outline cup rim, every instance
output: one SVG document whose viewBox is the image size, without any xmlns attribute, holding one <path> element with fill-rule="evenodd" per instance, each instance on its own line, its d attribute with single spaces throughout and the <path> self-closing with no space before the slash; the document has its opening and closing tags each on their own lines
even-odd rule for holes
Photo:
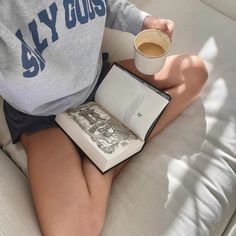
<svg viewBox="0 0 236 236">
<path fill-rule="evenodd" d="M 134 38 L 133 43 L 134 47 L 139 54 L 142 54 L 140 55 L 148 59 L 149 57 L 149 59 L 154 58 L 158 58 L 162 57 L 167 54 L 169 50 L 171 45 L 171 41 L 169 36 L 164 32 L 158 29 L 146 29 L 141 31 L 135 36 L 135 40 Z M 164 37 L 168 39 L 169 43 L 169 45 L 166 51 L 164 51 L 166 52 L 158 56 L 147 56 L 140 51 L 136 46 L 135 42 L 138 36 L 144 32 L 148 32 L 146 31 L 157 31 L 162 34 L 164 35 Z"/>
</svg>

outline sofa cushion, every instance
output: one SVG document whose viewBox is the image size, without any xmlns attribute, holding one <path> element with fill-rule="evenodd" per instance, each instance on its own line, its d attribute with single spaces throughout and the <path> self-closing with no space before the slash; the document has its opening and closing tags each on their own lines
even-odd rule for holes
<svg viewBox="0 0 236 236">
<path fill-rule="evenodd" d="M 143 10 L 157 16 L 173 19 L 176 23 L 176 27 L 170 54 L 181 53 L 199 54 L 206 61 L 209 71 L 209 80 L 201 94 L 201 99 L 197 100 L 172 123 L 145 147 L 142 153 L 133 158 L 121 174 L 115 181 L 111 192 L 105 225 L 102 236 L 115 236 L 146 235 L 150 236 L 163 235 L 190 235 L 194 236 L 207 235 L 221 236 L 236 208 L 236 143 L 235 128 L 236 106 L 235 92 L 236 88 L 235 77 L 236 45 L 233 40 L 226 40 L 236 37 L 236 26 L 234 21 L 198 0 L 168 0 L 164 2 L 159 0 L 136 0 L 135 3 Z M 103 46 L 104 50 L 109 51 L 111 60 L 117 60 L 133 56 L 132 35 L 108 30 L 106 32 Z M 14 155 L 18 158 L 20 144 L 14 151 L 10 143 L 5 146 L 5 150 L 13 150 Z"/>
<path fill-rule="evenodd" d="M 3 108 L 3 99 L 0 95 L 0 147 L 1 147 L 10 143 L 11 141 L 11 139 L 9 131 L 5 118 Z"/>
<path fill-rule="evenodd" d="M 217 145 L 215 137 L 216 133 L 221 133 L 221 126 L 217 128 L 212 121 L 205 121 L 206 112 L 201 99 L 196 101 L 157 137 L 147 144 L 143 151 L 137 156 L 131 160 L 120 176 L 116 179 L 111 192 L 106 222 L 102 236 L 119 235 L 127 236 L 132 235 L 148 235 L 152 236 L 161 235 L 173 236 L 174 235 L 187 235 L 198 236 L 209 235 L 220 236 L 227 225 L 234 211 L 236 204 L 236 177 L 235 173 L 236 169 L 235 160 L 230 163 L 230 157 L 228 153 L 228 148 L 222 149 Z M 212 128 L 217 130 L 215 134 L 211 134 L 210 123 Z M 226 138 L 226 133 L 222 138 Z M 219 146 L 223 145 L 220 141 Z"/>
<path fill-rule="evenodd" d="M 15 144 L 13 144 L 10 142 L 9 144 L 4 146 L 3 149 L 3 150 L 12 160 L 26 176 L 28 176 L 27 159 L 26 153 L 21 143 L 19 142 Z"/>
<path fill-rule="evenodd" d="M 24 235 L 37 236 L 41 235 L 40 232 L 39 227 L 34 209 L 30 192 L 29 188 L 29 184 L 27 179 L 9 158 L 0 150 L 0 235 L 4 235 L 8 236 L 13 235 Z"/>
<path fill-rule="evenodd" d="M 201 101 L 197 101 L 193 104 L 151 142 L 145 148 L 142 153 L 131 161 L 127 167 L 114 183 L 108 209 L 107 221 L 102 236 L 117 235 L 148 235 L 152 236 L 159 235 L 221 235 L 224 231 L 236 208 L 236 135 L 235 124 L 236 110 L 235 85 L 236 71 L 235 65 L 236 57 L 236 45 L 234 39 L 236 35 L 236 26 L 235 21 L 198 0 L 166 0 L 165 2 L 158 0 L 153 1 L 133 0 L 141 9 L 155 16 L 173 19 L 176 24 L 170 54 L 195 54 L 201 56 L 206 63 L 209 71 L 209 80 L 201 94 Z M 126 58 L 133 57 L 133 35 L 106 30 L 103 49 L 109 51 L 111 60 L 119 60 Z"/>
<path fill-rule="evenodd" d="M 26 176 L 28 174 L 27 165 L 27 159 L 26 154 L 20 142 L 19 142 L 16 144 L 12 144 L 12 143 L 8 127 L 6 121 L 5 116 L 3 110 L 3 100 L 0 96 L 0 146 L 4 151 L 4 152 L 8 154 L 8 155 L 22 171 Z"/>
<path fill-rule="evenodd" d="M 221 236 L 235 236 L 236 234 L 236 210 L 228 225 L 223 235 Z"/>
<path fill-rule="evenodd" d="M 200 0 L 203 2 L 214 8 L 219 11 L 235 20 L 236 20 L 236 1 L 232 0 L 223 0 L 225 1 L 219 0 Z"/>
</svg>

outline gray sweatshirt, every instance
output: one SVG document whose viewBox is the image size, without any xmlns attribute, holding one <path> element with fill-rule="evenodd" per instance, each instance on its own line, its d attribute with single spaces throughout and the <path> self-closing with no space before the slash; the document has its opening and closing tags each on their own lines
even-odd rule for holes
<svg viewBox="0 0 236 236">
<path fill-rule="evenodd" d="M 37 115 L 48 115 L 61 113 L 70 107 L 78 106 L 86 100 L 94 86 L 100 73 L 102 64 L 101 57 L 101 45 L 105 26 L 111 28 L 129 32 L 136 35 L 140 30 L 144 19 L 148 14 L 139 10 L 133 5 L 126 1 L 118 0 L 42 0 L 0 0 L 0 95 L 9 103 L 18 110 L 28 114 Z"/>
</svg>

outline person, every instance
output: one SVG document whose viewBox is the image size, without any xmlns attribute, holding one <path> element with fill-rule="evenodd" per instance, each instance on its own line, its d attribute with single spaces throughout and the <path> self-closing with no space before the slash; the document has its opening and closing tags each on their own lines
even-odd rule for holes
<svg viewBox="0 0 236 236">
<path fill-rule="evenodd" d="M 88 236 L 99 235 L 102 231 L 110 192 L 113 181 L 127 163 L 127 161 L 114 168 L 103 175 L 97 169 L 78 149 L 57 125 L 54 120 L 56 115 L 71 107 L 75 107 L 87 101 L 95 87 L 96 83 L 105 75 L 102 66 L 101 47 L 105 27 L 129 32 L 135 35 L 143 29 L 155 28 L 166 32 L 171 39 L 174 29 L 174 22 L 168 19 L 157 18 L 142 11 L 129 2 L 122 0 L 104 0 L 22 1 L 1 1 L 0 18 L 0 93 L 4 100 L 4 112 L 11 135 L 13 143 L 21 141 L 27 155 L 29 182 L 36 211 L 42 233 L 46 236 L 75 235 Z M 122 66 L 137 74 L 158 88 L 165 91 L 171 95 L 172 99 L 159 122 L 150 135 L 149 140 L 155 136 L 175 118 L 196 98 L 207 79 L 207 71 L 203 62 L 199 57 L 192 55 L 175 55 L 168 57 L 162 71 L 152 76 L 142 75 L 134 66 L 133 59 L 128 59 L 117 62 Z"/>
</svg>

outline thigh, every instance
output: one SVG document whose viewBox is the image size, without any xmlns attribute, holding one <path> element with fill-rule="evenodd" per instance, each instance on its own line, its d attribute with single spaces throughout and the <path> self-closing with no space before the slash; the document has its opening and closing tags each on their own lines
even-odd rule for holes
<svg viewBox="0 0 236 236">
<path fill-rule="evenodd" d="M 134 64 L 134 60 L 130 59 L 119 61 L 117 63 L 139 76 L 159 89 L 167 91 L 182 84 L 186 83 L 189 85 L 193 84 L 195 86 L 197 82 L 201 86 L 205 81 L 206 76 L 207 78 L 207 73 L 206 68 L 203 62 L 199 57 L 192 55 L 173 55 L 168 57 L 167 57 L 166 61 L 161 71 L 153 75 L 147 75 L 143 74 L 137 70 Z M 203 82 L 202 80 L 203 77 Z"/>
<path fill-rule="evenodd" d="M 58 128 L 51 128 L 42 130 L 30 135 L 21 135 L 21 141 L 26 151 L 28 160 L 28 166 L 30 186 L 32 191 L 33 198 L 40 224 L 44 232 L 49 235 L 51 234 L 50 229 L 58 228 L 58 232 L 65 230 L 60 227 L 67 227 L 69 228 L 77 226 L 79 222 L 73 222 L 80 218 L 86 220 L 86 213 L 89 212 L 89 195 L 85 180 L 83 175 L 80 156 L 75 146 L 64 133 L 63 131 Z"/>
<path fill-rule="evenodd" d="M 156 126 L 154 128 L 149 138 L 149 139 L 153 137 L 157 134 L 179 115 L 197 96 L 205 83 L 207 78 L 207 71 L 205 66 L 203 62 L 199 57 L 190 55 L 177 55 L 168 57 L 161 71 L 151 76 L 145 75 L 139 72 L 135 67 L 133 59 L 130 59 L 117 62 L 125 68 L 136 74 L 154 86 L 160 89 L 165 91 L 172 96 L 172 98 Z"/>
</svg>

